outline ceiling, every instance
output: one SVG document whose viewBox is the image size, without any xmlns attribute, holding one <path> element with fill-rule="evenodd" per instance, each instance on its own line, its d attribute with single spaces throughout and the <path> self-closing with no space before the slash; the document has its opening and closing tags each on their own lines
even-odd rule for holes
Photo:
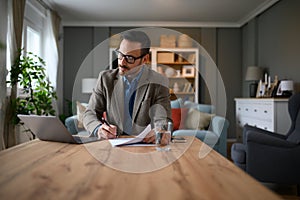
<svg viewBox="0 0 300 200">
<path fill-rule="evenodd" d="M 280 0 L 44 0 L 44 2 L 58 12 L 62 18 L 64 26 L 88 26 L 92 25 L 111 26 L 169 26 L 192 27 L 239 27 L 245 24 L 245 23 L 271 6 Z"/>
</svg>

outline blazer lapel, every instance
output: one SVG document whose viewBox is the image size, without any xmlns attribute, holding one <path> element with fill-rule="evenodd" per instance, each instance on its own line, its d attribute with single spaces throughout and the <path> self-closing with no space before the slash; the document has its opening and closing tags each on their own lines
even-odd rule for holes
<svg viewBox="0 0 300 200">
<path fill-rule="evenodd" d="M 115 122 L 116 122 L 121 129 L 122 131 L 123 129 L 123 125 L 124 107 L 124 86 L 123 81 L 121 76 L 117 76 L 119 77 L 115 80 L 113 88 L 112 87 L 113 92 L 111 98 L 111 107 L 110 109 Z"/>
</svg>

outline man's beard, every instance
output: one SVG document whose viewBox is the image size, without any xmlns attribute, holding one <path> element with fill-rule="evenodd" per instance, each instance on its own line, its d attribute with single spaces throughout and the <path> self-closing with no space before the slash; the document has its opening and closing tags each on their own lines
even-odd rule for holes
<svg viewBox="0 0 300 200">
<path fill-rule="evenodd" d="M 122 65 L 124 66 L 119 66 L 119 68 L 122 68 L 128 70 L 129 71 L 124 71 L 119 70 L 119 74 L 122 76 L 124 76 L 128 73 L 126 72 L 130 71 L 130 68 L 128 66 Z"/>
<path fill-rule="evenodd" d="M 130 76 L 133 75 L 133 76 L 138 73 L 143 65 L 140 65 L 130 69 L 128 66 L 122 65 L 124 66 L 119 66 L 119 67 L 127 70 L 128 71 L 124 71 L 124 72 L 120 70 L 119 69 L 119 74 L 122 76 L 128 76 L 126 75 Z"/>
</svg>

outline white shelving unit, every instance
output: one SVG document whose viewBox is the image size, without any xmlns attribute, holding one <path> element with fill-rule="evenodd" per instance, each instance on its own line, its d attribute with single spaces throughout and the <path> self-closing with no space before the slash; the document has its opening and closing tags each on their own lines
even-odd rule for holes
<svg viewBox="0 0 300 200">
<path fill-rule="evenodd" d="M 170 48 L 152 47 L 151 50 L 151 65 L 152 69 L 159 72 L 163 74 L 169 78 L 169 86 L 172 99 L 180 98 L 187 99 L 193 101 L 198 102 L 198 97 L 199 79 L 198 75 L 199 65 L 199 50 L 196 48 Z M 173 87 L 177 83 L 177 90 Z"/>
</svg>

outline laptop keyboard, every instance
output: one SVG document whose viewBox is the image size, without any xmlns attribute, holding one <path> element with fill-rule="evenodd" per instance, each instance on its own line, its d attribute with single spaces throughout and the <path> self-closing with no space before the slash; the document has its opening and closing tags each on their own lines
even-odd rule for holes
<svg viewBox="0 0 300 200">
<path fill-rule="evenodd" d="M 89 137 L 77 136 L 73 136 L 74 140 L 78 143 L 85 143 L 92 142 L 100 140 L 101 139 L 99 139 L 96 137 Z"/>
</svg>

